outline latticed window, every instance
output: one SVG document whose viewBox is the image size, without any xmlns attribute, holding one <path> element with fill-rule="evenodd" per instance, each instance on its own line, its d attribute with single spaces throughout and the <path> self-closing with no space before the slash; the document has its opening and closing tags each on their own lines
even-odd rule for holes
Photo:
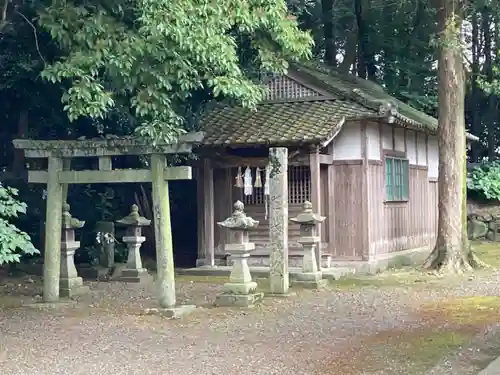
<svg viewBox="0 0 500 375">
<path fill-rule="evenodd" d="M 289 204 L 301 204 L 305 201 L 311 199 L 311 180 L 309 167 L 305 166 L 291 166 L 288 170 L 288 196 Z M 242 191 L 242 201 L 247 205 L 256 205 L 265 204 L 264 187 L 253 187 L 251 195 L 243 195 L 243 188 Z M 255 182 L 256 168 L 252 168 L 253 185 Z M 262 170 L 262 183 L 265 183 L 264 174 Z"/>
<path fill-rule="evenodd" d="M 301 204 L 307 200 L 311 200 L 311 184 L 310 171 L 309 167 L 305 166 L 295 166 L 289 167 L 288 174 L 288 194 L 289 204 Z"/>
<path fill-rule="evenodd" d="M 266 100 L 293 99 L 297 99 L 307 97 L 316 96 L 320 95 L 317 92 L 285 76 L 277 76 L 271 80 L 268 84 L 269 91 L 265 99 Z"/>
<path fill-rule="evenodd" d="M 386 181 L 385 185 L 386 191 L 386 201 L 408 201 L 409 181 L 409 162 L 407 159 L 391 157 L 385 157 L 385 175 Z"/>
</svg>

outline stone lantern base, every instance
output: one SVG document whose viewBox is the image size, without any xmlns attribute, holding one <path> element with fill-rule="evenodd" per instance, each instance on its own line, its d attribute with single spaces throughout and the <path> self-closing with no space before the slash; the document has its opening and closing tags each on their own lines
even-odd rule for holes
<svg viewBox="0 0 500 375">
<path fill-rule="evenodd" d="M 147 239 L 143 236 L 124 236 L 122 239 L 125 244 L 127 244 L 128 250 L 128 257 L 127 262 L 125 266 L 114 280 L 124 282 L 139 283 L 146 280 L 150 279 L 150 276 L 146 269 L 142 267 L 142 262 L 140 252 L 141 244 Z"/>
<path fill-rule="evenodd" d="M 215 302 L 215 306 L 226 306 L 251 307 L 256 303 L 263 299 L 263 293 L 257 291 L 257 283 L 253 281 L 250 272 L 247 261 L 251 251 L 255 249 L 254 243 L 243 243 L 241 244 L 229 244 L 225 246 L 225 250 L 229 253 L 234 260 L 229 280 L 229 282 L 224 284 L 224 290 L 222 294 L 217 296 Z"/>
<path fill-rule="evenodd" d="M 113 277 L 113 281 L 127 282 L 134 283 L 140 283 L 146 280 L 150 280 L 151 276 L 145 268 L 137 269 L 133 269 L 123 268 L 119 274 L 115 277 Z"/>
<path fill-rule="evenodd" d="M 72 278 L 60 278 L 60 296 L 64 298 L 71 298 L 77 296 L 83 295 L 89 293 L 90 290 L 88 286 L 83 285 L 83 279 L 80 277 L 76 277 Z"/>
<path fill-rule="evenodd" d="M 257 287 L 257 283 L 252 281 L 248 283 L 233 283 L 231 282 L 224 284 L 224 292 L 216 297 L 215 305 L 220 306 L 252 307 L 255 304 L 259 302 L 263 299 L 263 293 L 259 292 L 256 292 Z"/>
<path fill-rule="evenodd" d="M 316 272 L 304 272 L 298 273 L 295 277 L 293 284 L 309 289 L 319 289 L 324 288 L 328 284 L 327 280 L 322 278 L 322 274 L 321 270 Z"/>
</svg>

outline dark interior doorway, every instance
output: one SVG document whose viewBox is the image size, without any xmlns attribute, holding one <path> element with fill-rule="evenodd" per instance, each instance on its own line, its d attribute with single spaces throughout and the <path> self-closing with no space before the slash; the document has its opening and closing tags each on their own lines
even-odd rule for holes
<svg viewBox="0 0 500 375">
<path fill-rule="evenodd" d="M 172 181 L 169 184 L 172 232 L 173 248 L 174 254 L 174 263 L 176 268 L 190 268 L 196 266 L 198 240 L 197 215 L 197 198 L 196 180 L 190 180 Z"/>
</svg>

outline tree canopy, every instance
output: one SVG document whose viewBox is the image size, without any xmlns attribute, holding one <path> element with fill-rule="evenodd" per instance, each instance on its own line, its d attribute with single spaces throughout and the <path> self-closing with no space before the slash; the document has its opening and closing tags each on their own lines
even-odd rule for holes
<svg viewBox="0 0 500 375">
<path fill-rule="evenodd" d="M 286 70 L 288 61 L 311 56 L 312 39 L 308 32 L 300 30 L 294 17 L 289 16 L 285 0 L 264 1 L 152 0 L 125 1 L 95 1 L 89 4 L 56 1 L 40 11 L 39 23 L 59 45 L 63 55 L 44 68 L 42 76 L 51 82 L 68 84 L 61 99 L 71 121 L 79 117 L 102 118 L 111 110 L 132 110 L 139 124 L 137 133 L 156 140 L 170 138 L 183 130 L 182 123 L 181 106 L 195 90 L 208 90 L 211 96 L 232 99 L 246 107 L 253 107 L 262 99 L 263 89 L 251 74 L 257 70 L 280 73 Z"/>
</svg>

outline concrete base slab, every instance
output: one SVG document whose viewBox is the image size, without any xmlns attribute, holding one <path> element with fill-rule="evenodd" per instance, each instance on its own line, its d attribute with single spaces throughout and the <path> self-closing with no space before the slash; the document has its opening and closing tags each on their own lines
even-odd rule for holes
<svg viewBox="0 0 500 375">
<path fill-rule="evenodd" d="M 70 298 L 87 294 L 91 291 L 89 287 L 85 285 L 80 286 L 69 289 L 60 288 L 60 297 L 66 298 Z"/>
<path fill-rule="evenodd" d="M 148 273 L 146 269 L 134 270 L 136 269 L 123 269 L 121 273 L 118 275 L 113 277 L 112 280 L 121 282 L 140 283 L 146 281 L 150 281 L 153 277 Z"/>
<path fill-rule="evenodd" d="M 171 319 L 178 319 L 184 316 L 191 314 L 197 307 L 196 305 L 180 305 L 170 308 L 150 308 L 145 310 L 144 313 L 146 315 L 157 315 L 165 317 Z"/>
<path fill-rule="evenodd" d="M 113 271 L 113 268 L 110 268 L 98 266 L 91 267 L 93 266 L 89 266 L 87 267 L 82 267 L 78 268 L 78 273 L 81 277 L 85 279 L 89 279 L 101 281 L 109 281 L 109 279 Z"/>
<path fill-rule="evenodd" d="M 77 301 L 71 300 L 59 300 L 61 301 L 51 302 L 43 302 L 43 301 L 32 303 L 22 303 L 21 307 L 30 309 L 43 310 L 56 310 L 62 308 L 75 306 L 77 303 Z"/>
<path fill-rule="evenodd" d="M 324 279 L 321 279 L 317 280 L 295 280 L 292 285 L 296 285 L 301 287 L 305 289 L 321 289 L 326 287 L 328 283 L 328 281 Z"/>
<path fill-rule="evenodd" d="M 500 357 L 498 357 L 492 362 L 484 369 L 477 374 L 479 375 L 500 375 Z"/>
<path fill-rule="evenodd" d="M 248 307 L 252 307 L 263 299 L 263 293 L 256 293 L 243 295 L 231 294 L 225 294 L 225 293 L 217 296 L 214 304 L 217 306 L 225 306 Z"/>
<path fill-rule="evenodd" d="M 265 292 L 264 297 L 269 298 L 288 298 L 296 296 L 297 294 L 294 292 L 288 291 L 290 292 L 284 293 L 266 293 Z"/>
</svg>

